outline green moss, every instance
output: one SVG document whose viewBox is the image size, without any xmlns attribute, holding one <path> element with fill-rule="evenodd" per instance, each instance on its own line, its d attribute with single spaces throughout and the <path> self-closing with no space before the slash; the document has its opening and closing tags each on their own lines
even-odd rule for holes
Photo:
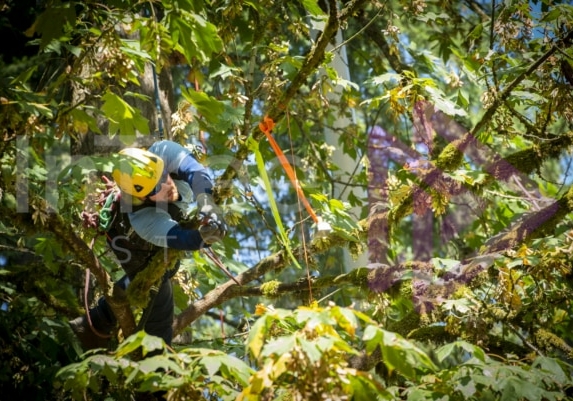
<svg viewBox="0 0 573 401">
<path fill-rule="evenodd" d="M 351 241 L 348 244 L 348 249 L 352 258 L 355 260 L 362 254 L 363 254 L 365 250 L 365 246 L 363 242 Z"/>
<path fill-rule="evenodd" d="M 413 310 L 405 316 L 405 317 L 398 321 L 389 321 L 385 328 L 385 329 L 390 331 L 395 332 L 405 337 L 410 333 L 422 326 L 419 312 Z"/>
<path fill-rule="evenodd" d="M 573 187 L 569 189 L 569 190 L 564 196 L 564 197 L 566 201 L 566 206 L 568 210 L 568 212 L 573 211 Z"/>
<path fill-rule="evenodd" d="M 152 286 L 156 285 L 164 275 L 166 271 L 173 269 L 176 263 L 180 258 L 182 252 L 170 249 L 168 249 L 167 256 L 163 250 L 158 251 L 154 256 L 152 260 L 146 268 L 137 274 L 130 284 L 127 290 L 127 296 L 131 305 L 136 307 L 145 308 L 149 302 L 149 297 Z"/>
<path fill-rule="evenodd" d="M 313 246 L 315 252 L 320 253 L 324 252 L 330 249 L 331 247 L 331 242 L 328 237 L 315 236 L 312 242 L 312 246 Z"/>
<path fill-rule="evenodd" d="M 392 230 L 397 223 L 401 221 L 405 217 L 413 212 L 413 192 L 410 188 L 409 194 L 401 201 L 399 205 L 389 210 L 388 215 L 388 229 L 390 230 L 389 235 L 393 234 L 391 230 Z"/>
<path fill-rule="evenodd" d="M 562 339 L 556 335 L 544 329 L 539 329 L 535 334 L 535 339 L 538 345 L 543 348 L 550 351 L 554 348 L 558 349 L 566 354 L 567 354 L 568 358 L 573 359 L 573 348 L 570 346 Z"/>
<path fill-rule="evenodd" d="M 442 170 L 446 171 L 450 171 L 456 169 L 461 163 L 463 159 L 463 152 L 460 152 L 458 148 L 460 145 L 459 139 L 448 144 L 441 153 L 438 157 L 436 161 L 436 167 Z"/>
<path fill-rule="evenodd" d="M 260 287 L 263 296 L 270 297 L 275 296 L 278 294 L 278 290 L 280 283 L 278 280 L 272 280 L 262 284 Z"/>
<path fill-rule="evenodd" d="M 455 340 L 456 336 L 446 331 L 446 326 L 440 325 L 436 325 L 432 326 L 428 325 L 417 328 L 410 332 L 407 337 L 414 340 L 423 340 L 425 341 L 430 340 L 434 343 L 438 343 L 438 344 L 451 342 Z"/>
<path fill-rule="evenodd" d="M 402 285 L 400 289 L 400 293 L 401 297 L 407 298 L 411 299 L 413 296 L 413 288 L 412 290 L 411 280 L 407 281 L 405 281 Z"/>
</svg>

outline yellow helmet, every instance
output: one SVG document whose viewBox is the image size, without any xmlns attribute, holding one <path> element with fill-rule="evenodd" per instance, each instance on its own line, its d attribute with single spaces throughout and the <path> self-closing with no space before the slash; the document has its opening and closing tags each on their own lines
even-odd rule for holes
<svg viewBox="0 0 573 401">
<path fill-rule="evenodd" d="M 151 193 L 156 187 L 160 181 L 164 172 L 164 162 L 160 157 L 148 151 L 137 148 L 125 148 L 118 153 L 123 156 L 112 172 L 112 176 L 115 181 L 123 192 L 136 197 L 144 197 Z"/>
</svg>

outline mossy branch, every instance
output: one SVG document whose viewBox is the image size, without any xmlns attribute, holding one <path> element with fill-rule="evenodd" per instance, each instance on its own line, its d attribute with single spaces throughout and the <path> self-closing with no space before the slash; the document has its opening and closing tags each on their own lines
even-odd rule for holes
<svg viewBox="0 0 573 401">
<path fill-rule="evenodd" d="M 151 287 L 159 284 L 167 271 L 174 269 L 177 262 L 181 259 L 183 252 L 175 249 L 166 248 L 157 252 L 145 269 L 138 273 L 131 282 L 127 290 L 127 297 L 131 305 L 140 308 L 145 308 L 149 302 L 149 296 Z"/>
<path fill-rule="evenodd" d="M 568 192 L 559 199 L 550 205 L 536 212 L 527 214 L 513 225 L 509 230 L 491 238 L 486 244 L 486 253 L 492 253 L 514 248 L 525 242 L 535 238 L 539 238 L 552 232 L 555 228 L 565 217 L 565 216 L 573 211 L 573 186 Z"/>
<path fill-rule="evenodd" d="M 488 173 L 488 177 L 480 184 L 480 188 L 494 181 L 506 181 L 516 175 L 527 175 L 538 171 L 544 162 L 557 158 L 573 145 L 573 132 L 568 132 L 552 140 L 511 154 L 504 158 L 498 156 L 488 164 L 484 166 L 484 172 Z M 472 136 L 464 135 L 463 137 L 450 143 L 439 156 L 434 167 L 429 169 L 417 182 L 425 188 L 433 188 L 435 183 L 448 179 L 442 172 L 454 170 L 460 164 L 464 151 L 479 151 L 481 146 L 478 140 Z M 390 229 L 412 212 L 414 195 L 419 188 L 415 187 L 410 189 L 409 193 L 389 213 L 383 212 L 384 216 L 373 214 L 370 219 L 377 219 L 382 218 L 387 219 Z M 467 187 L 467 191 L 474 191 L 473 187 Z"/>
<path fill-rule="evenodd" d="M 246 286 L 240 287 L 234 290 L 234 296 L 249 296 L 256 297 L 263 296 L 269 298 L 278 298 L 286 294 L 307 292 L 311 289 L 316 290 L 334 287 L 335 286 L 339 288 L 346 285 L 357 288 L 368 289 L 368 279 L 373 270 L 365 267 L 361 267 L 352 270 L 351 272 L 345 274 L 315 278 L 302 278 L 294 282 L 282 282 L 274 280 L 264 283 L 259 286 Z"/>
<path fill-rule="evenodd" d="M 512 91 L 528 77 L 532 74 L 564 44 L 569 42 L 573 36 L 573 30 L 562 38 L 553 43 L 549 49 L 511 82 L 501 90 L 491 106 L 487 109 L 482 117 L 472 129 L 449 143 L 435 159 L 435 168 L 428 172 L 420 181 L 426 182 L 433 177 L 440 176 L 443 171 L 453 171 L 462 164 L 465 152 L 479 145 L 477 138 L 479 132 L 490 123 L 498 109 L 505 104 Z M 530 149 L 529 150 L 517 153 L 506 160 L 498 161 L 492 166 L 494 170 L 503 166 L 511 165 L 526 174 L 538 169 L 545 158 L 534 155 L 539 149 Z M 366 31 L 369 36 L 387 58 L 391 66 L 397 73 L 402 74 L 410 68 L 400 62 L 398 58 L 389 51 L 389 45 L 382 36 L 377 33 L 373 27 L 368 27 Z M 388 221 L 390 230 L 397 223 L 412 212 L 415 190 L 412 189 L 391 212 L 384 218 Z M 551 155 L 561 151 L 559 141 L 541 145 L 540 154 Z M 558 139 L 564 142 L 563 146 L 571 146 L 571 135 L 566 135 Z M 413 122 L 413 116 L 409 112 L 409 117 Z M 364 23 L 368 22 L 362 17 Z"/>
<path fill-rule="evenodd" d="M 523 241 L 529 241 L 544 235 L 551 230 L 569 213 L 573 211 L 573 187 L 568 193 L 547 208 L 528 215 L 523 221 L 519 222 L 508 232 L 497 238 L 478 256 L 461 264 L 456 274 L 448 278 L 448 282 L 444 284 L 445 291 L 451 295 L 459 286 L 469 284 L 493 263 L 497 252 L 520 245 Z M 265 289 L 260 287 L 248 287 L 244 285 L 271 272 L 278 272 L 286 267 L 287 259 L 282 250 L 265 258 L 253 267 L 235 277 L 243 286 L 239 286 L 231 280 L 215 288 L 176 317 L 174 323 L 174 332 L 179 332 L 210 309 L 236 297 L 245 296 L 265 296 Z M 389 291 L 399 280 L 400 273 L 407 269 L 423 271 L 429 268 L 427 263 L 413 261 L 406 264 L 392 267 L 382 265 L 373 269 L 362 267 L 342 275 L 312 279 L 310 282 L 306 279 L 293 283 L 273 283 L 273 290 L 275 294 L 308 290 L 310 285 L 312 289 L 326 288 L 332 286 L 351 285 L 377 292 Z M 320 254 L 331 248 L 347 246 L 349 242 L 334 232 L 323 239 L 312 244 L 307 250 L 312 254 Z M 361 221 L 360 225 L 363 229 L 359 234 L 359 240 L 366 240 L 369 224 L 376 218 L 387 218 L 386 213 L 379 213 L 374 217 Z M 294 250 L 294 255 L 302 255 L 304 250 L 300 248 Z"/>
<path fill-rule="evenodd" d="M 562 352 L 566 355 L 568 359 L 573 360 L 573 348 L 564 340 L 558 336 L 544 329 L 540 329 L 535 332 L 534 337 L 535 341 L 539 347 L 545 350 L 550 351 L 556 349 Z"/>
</svg>

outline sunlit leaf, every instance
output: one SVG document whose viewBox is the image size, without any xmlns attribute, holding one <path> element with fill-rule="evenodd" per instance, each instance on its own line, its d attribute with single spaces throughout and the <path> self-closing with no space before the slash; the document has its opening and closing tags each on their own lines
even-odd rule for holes
<svg viewBox="0 0 573 401">
<path fill-rule="evenodd" d="M 452 101 L 446 98 L 443 93 L 438 89 L 434 87 L 430 86 L 425 87 L 426 92 L 430 95 L 430 100 L 435 106 L 439 110 L 450 116 L 455 116 L 457 115 L 462 117 L 467 116 L 467 112 L 459 107 Z"/>
<path fill-rule="evenodd" d="M 304 7 L 311 15 L 316 16 L 322 15 L 326 13 L 320 8 L 320 7 L 317 0 L 301 0 Z"/>
<path fill-rule="evenodd" d="M 249 336 L 247 341 L 247 345 L 248 349 L 255 358 L 258 358 L 264 345 L 266 336 L 271 322 L 271 318 L 267 315 L 264 315 L 257 319 L 257 320 L 251 328 L 249 332 Z"/>
<path fill-rule="evenodd" d="M 453 343 L 447 344 L 439 348 L 436 352 L 439 361 L 443 361 L 453 356 L 457 359 L 461 357 L 463 361 L 473 357 L 483 362 L 487 361 L 486 360 L 486 356 L 484 351 L 479 347 L 469 343 L 462 341 L 458 341 Z"/>
<path fill-rule="evenodd" d="M 132 107 L 125 101 L 117 95 L 108 91 L 102 98 L 104 103 L 101 109 L 109 121 L 109 131 L 112 135 L 119 132 L 122 137 L 134 137 L 136 132 L 136 131 L 147 135 L 149 132 L 148 120 L 141 115 L 141 111 Z"/>
<path fill-rule="evenodd" d="M 271 341 L 264 346 L 261 356 L 267 357 L 273 354 L 279 356 L 285 353 L 292 351 L 296 340 L 295 335 L 286 336 L 280 337 Z"/>
</svg>

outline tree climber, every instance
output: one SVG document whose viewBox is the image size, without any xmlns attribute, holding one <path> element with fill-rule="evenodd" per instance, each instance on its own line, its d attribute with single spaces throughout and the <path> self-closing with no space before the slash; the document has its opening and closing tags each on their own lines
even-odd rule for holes
<svg viewBox="0 0 573 401">
<path fill-rule="evenodd" d="M 145 269 L 157 252 L 164 252 L 164 247 L 182 250 L 199 250 L 223 239 L 227 230 L 221 209 L 215 205 L 212 196 L 213 183 L 207 169 L 196 160 L 189 150 L 174 142 L 165 140 L 154 143 L 149 149 L 127 148 L 119 152 L 127 162 L 122 162 L 112 171 L 112 177 L 120 190 L 119 209 L 107 233 L 107 244 L 111 248 L 126 274 L 116 284 L 125 289 L 138 273 Z M 179 260 L 174 269 L 166 272 L 144 315 L 146 320 L 143 327 L 146 333 L 160 337 L 170 346 L 173 334 L 172 329 L 174 306 L 171 279 L 179 267 Z M 88 311 L 89 316 L 84 315 L 71 321 L 70 325 L 80 340 L 85 350 L 107 346 L 109 335 L 117 322 L 107 300 L 102 296 L 96 306 Z M 200 224 L 196 230 L 184 226 L 184 220 L 194 196 L 197 203 L 197 217 Z"/>
</svg>

